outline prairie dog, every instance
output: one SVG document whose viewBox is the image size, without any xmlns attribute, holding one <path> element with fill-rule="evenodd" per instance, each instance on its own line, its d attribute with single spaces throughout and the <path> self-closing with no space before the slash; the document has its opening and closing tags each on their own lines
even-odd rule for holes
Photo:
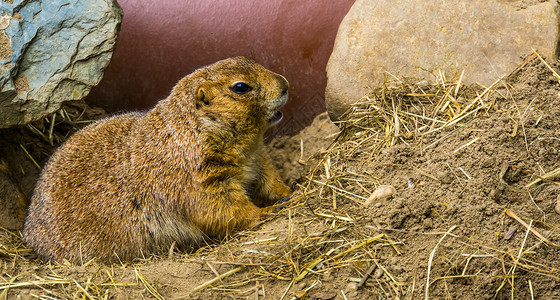
<svg viewBox="0 0 560 300">
<path fill-rule="evenodd" d="M 263 132 L 283 118 L 278 109 L 287 102 L 289 84 L 285 78 L 264 68 L 253 60 L 243 57 L 236 57 L 223 60 L 197 70 L 180 80 L 168 96 L 148 112 L 123 114 L 100 120 L 78 131 L 55 152 L 44 167 L 33 194 L 24 227 L 24 238 L 40 257 L 46 260 L 82 262 L 95 258 L 103 262 L 132 259 L 168 247 L 174 242 L 181 248 L 195 247 L 208 238 L 220 238 L 231 232 L 249 227 L 271 211 L 271 207 L 260 208 L 290 195 L 291 189 L 284 184 L 272 165 L 263 143 Z"/>
</svg>

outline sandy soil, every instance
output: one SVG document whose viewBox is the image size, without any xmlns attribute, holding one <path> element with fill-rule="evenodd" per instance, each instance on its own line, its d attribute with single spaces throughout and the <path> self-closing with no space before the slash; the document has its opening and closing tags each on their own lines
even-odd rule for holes
<svg viewBox="0 0 560 300">
<path fill-rule="evenodd" d="M 105 266 L 93 262 L 85 266 L 51 265 L 37 261 L 22 242 L 18 231 L 1 231 L 0 236 L 0 298 L 20 296 L 24 299 L 43 296 L 58 298 L 127 298 L 258 299 L 413 299 L 427 297 L 437 299 L 552 299 L 560 298 L 560 175 L 547 176 L 548 172 L 560 169 L 560 82 L 538 59 L 532 59 L 521 69 L 485 93 L 484 87 L 465 89 L 464 97 L 457 97 L 455 107 L 459 111 L 480 95 L 479 109 L 453 126 L 426 134 L 421 128 L 407 128 L 407 132 L 383 148 L 374 149 L 371 142 L 377 138 L 364 138 L 370 128 L 347 125 L 341 134 L 325 115 L 318 116 L 312 125 L 293 137 L 276 137 L 270 141 L 271 156 L 285 178 L 297 188 L 292 201 L 277 215 L 255 227 L 193 253 L 179 253 L 173 249 L 163 257 L 151 257 L 128 264 Z M 14 173 L 4 181 L 13 186 L 14 179 L 25 193 L 30 193 L 37 169 L 19 145 L 23 146 L 41 165 L 54 149 L 38 135 L 30 134 L 27 128 L 3 132 L 0 151 Z M 391 185 L 398 191 L 392 198 L 374 201 L 369 207 L 362 204 L 379 185 Z M 427 100 L 409 108 L 408 112 L 418 115 L 431 110 L 436 103 Z M 80 124 L 63 122 L 58 132 L 60 140 Z M 94 119 L 99 115 L 93 114 L 78 119 Z M 446 119 L 446 114 L 431 116 L 435 119 Z M 560 64 L 553 62 L 552 69 L 559 70 Z"/>
</svg>

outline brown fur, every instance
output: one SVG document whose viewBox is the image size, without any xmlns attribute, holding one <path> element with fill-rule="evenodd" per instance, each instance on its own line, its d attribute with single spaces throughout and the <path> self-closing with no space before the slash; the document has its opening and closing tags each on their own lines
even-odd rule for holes
<svg viewBox="0 0 560 300">
<path fill-rule="evenodd" d="M 292 192 L 282 181 L 273 167 L 263 145 L 263 134 L 269 127 L 270 120 L 287 99 L 288 82 L 281 76 L 266 69 L 252 60 L 240 57 L 223 60 L 198 70 L 180 80 L 167 99 L 161 101 L 148 113 L 129 113 L 101 120 L 77 132 L 55 152 L 46 165 L 34 191 L 24 228 L 24 238 L 40 257 L 49 260 L 83 262 L 95 258 L 104 261 L 127 260 L 169 247 L 174 241 L 182 248 L 196 247 L 208 238 L 220 238 L 231 232 L 249 227 L 270 211 L 270 207 L 260 208 L 253 204 L 270 205 Z M 233 84 L 242 81 L 254 88 L 249 92 L 239 95 L 230 89 Z"/>
</svg>

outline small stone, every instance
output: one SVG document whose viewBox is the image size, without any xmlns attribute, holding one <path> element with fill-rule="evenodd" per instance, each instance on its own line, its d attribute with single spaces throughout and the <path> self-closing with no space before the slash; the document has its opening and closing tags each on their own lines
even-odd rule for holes
<svg viewBox="0 0 560 300">
<path fill-rule="evenodd" d="M 433 220 L 430 218 L 428 218 L 423 221 L 423 225 L 425 228 L 429 228 L 433 227 Z"/>
<path fill-rule="evenodd" d="M 440 172 L 437 177 L 441 180 L 442 183 L 446 184 L 450 184 L 454 179 L 453 175 L 449 172 Z"/>
<path fill-rule="evenodd" d="M 364 206 L 368 206 L 375 202 L 378 202 L 386 200 L 392 197 L 396 193 L 396 189 L 391 185 L 381 185 L 377 187 L 377 188 L 364 203 Z"/>
<path fill-rule="evenodd" d="M 489 206 L 486 206 L 483 211 L 486 216 L 492 216 L 496 214 L 496 212 L 495 212 L 493 207 Z"/>
<path fill-rule="evenodd" d="M 511 239 L 513 235 L 514 235 L 518 228 L 516 227 L 510 227 L 509 229 L 504 236 L 504 239 L 507 240 Z"/>
<path fill-rule="evenodd" d="M 346 291 L 350 292 L 355 291 L 358 289 L 358 283 L 354 282 L 350 282 L 350 284 L 349 282 L 346 288 Z"/>
<path fill-rule="evenodd" d="M 393 273 L 394 274 L 398 275 L 404 272 L 404 268 L 402 266 L 398 265 L 395 265 L 391 267 L 391 269 Z"/>
<path fill-rule="evenodd" d="M 337 291 L 335 290 L 320 290 L 322 291 L 317 291 L 313 293 L 312 293 L 308 296 L 312 299 L 316 299 L 327 300 L 334 299 L 337 295 Z"/>
<path fill-rule="evenodd" d="M 297 284 L 296 283 L 295 290 L 304 290 L 306 288 L 307 284 L 305 282 L 301 282 Z"/>
</svg>

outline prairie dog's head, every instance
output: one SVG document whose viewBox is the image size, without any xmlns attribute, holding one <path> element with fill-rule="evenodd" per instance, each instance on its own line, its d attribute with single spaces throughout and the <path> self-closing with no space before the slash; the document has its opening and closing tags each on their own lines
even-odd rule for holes
<svg viewBox="0 0 560 300">
<path fill-rule="evenodd" d="M 217 127 L 221 128 L 225 126 L 239 130 L 251 128 L 256 128 L 260 131 L 265 130 L 270 126 L 279 122 L 282 118 L 282 114 L 278 109 L 284 105 L 288 98 L 288 89 L 289 85 L 286 79 L 280 75 L 268 70 L 253 60 L 243 57 L 235 57 L 219 61 L 196 71 L 189 76 L 200 77 L 193 86 L 196 109 L 199 120 L 206 127 L 212 128 Z"/>
</svg>

